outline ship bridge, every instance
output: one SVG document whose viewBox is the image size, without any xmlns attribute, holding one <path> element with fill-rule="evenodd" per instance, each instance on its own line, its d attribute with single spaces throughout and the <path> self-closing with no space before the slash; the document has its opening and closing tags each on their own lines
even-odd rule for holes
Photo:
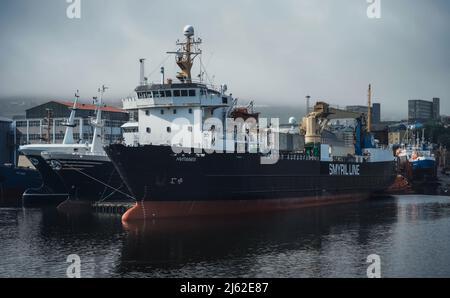
<svg viewBox="0 0 450 298">
<path fill-rule="evenodd" d="M 198 48 L 202 41 L 194 36 L 194 30 L 192 26 L 186 26 L 184 33 L 186 38 L 184 42 L 176 41 L 179 48 L 176 52 L 167 52 L 175 55 L 175 62 L 181 69 L 175 76 L 175 80 L 170 78 L 165 79 L 164 67 L 161 67 L 161 79 L 159 83 L 149 83 L 145 75 L 145 59 L 140 59 L 140 85 L 134 89 L 136 96 L 122 99 L 123 108 L 130 112 L 130 127 L 124 127 L 124 133 L 125 139 L 133 140 L 133 144 L 149 144 L 179 144 L 180 140 L 192 139 L 191 135 L 200 136 L 205 135 L 204 125 L 207 120 L 214 119 L 226 124 L 226 119 L 230 117 L 236 105 L 236 101 L 231 94 L 227 95 L 227 86 L 223 85 L 218 88 L 203 81 L 203 76 L 199 75 L 201 81 L 193 81 L 191 72 L 194 60 L 202 51 Z M 201 140 L 195 140 L 195 146 L 202 142 Z"/>
<path fill-rule="evenodd" d="M 159 107 L 208 106 L 213 107 L 227 107 L 232 101 L 232 97 L 223 92 L 220 92 L 205 84 L 199 83 L 168 83 L 164 84 L 139 85 L 135 90 L 137 97 L 123 99 L 124 109 L 146 108 Z"/>
</svg>

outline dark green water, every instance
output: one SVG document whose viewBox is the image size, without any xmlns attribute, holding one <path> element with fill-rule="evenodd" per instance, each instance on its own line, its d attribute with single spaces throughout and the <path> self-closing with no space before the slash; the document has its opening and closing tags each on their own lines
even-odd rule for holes
<svg viewBox="0 0 450 298">
<path fill-rule="evenodd" d="M 383 277 L 450 277 L 450 197 L 437 197 L 416 195 L 385 198 L 357 203 L 299 210 L 294 212 L 242 218 L 222 218 L 195 220 L 170 220 L 149 222 L 123 227 L 119 217 L 99 214 L 79 216 L 60 214 L 52 209 L 0 209 L 0 277 L 65 277 L 68 264 L 65 259 L 71 254 L 77 254 L 81 259 L 81 277 L 366 277 L 367 255 L 378 254 L 381 259 L 381 273 Z"/>
</svg>

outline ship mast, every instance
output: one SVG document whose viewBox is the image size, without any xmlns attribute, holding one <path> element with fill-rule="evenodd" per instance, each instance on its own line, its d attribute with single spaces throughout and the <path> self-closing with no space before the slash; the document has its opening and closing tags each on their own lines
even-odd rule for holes
<svg viewBox="0 0 450 298">
<path fill-rule="evenodd" d="M 181 82 L 185 83 L 192 83 L 192 74 L 191 74 L 193 63 L 195 58 L 202 53 L 198 47 L 202 42 L 200 38 L 196 39 L 194 37 L 194 30 L 193 26 L 189 25 L 184 28 L 184 34 L 187 39 L 183 42 L 177 41 L 177 46 L 181 47 L 175 52 L 166 52 L 169 54 L 176 54 L 176 64 L 180 67 L 181 71 L 177 73 L 177 77 Z"/>
<path fill-rule="evenodd" d="M 73 144 L 74 142 L 73 133 L 73 129 L 76 125 L 75 124 L 75 115 L 77 108 L 77 103 L 80 96 L 79 95 L 79 90 L 77 90 L 75 94 L 75 98 L 72 110 L 69 117 L 68 122 L 63 124 L 63 126 L 66 126 L 66 129 L 63 141 L 63 144 Z"/>
<path fill-rule="evenodd" d="M 91 149 L 91 153 L 101 152 L 103 151 L 102 144 L 102 130 L 103 126 L 102 121 L 102 114 L 103 96 L 107 88 L 104 84 L 99 90 L 100 96 L 99 100 L 97 102 L 97 108 L 96 119 L 91 123 L 94 128 L 93 138 L 92 143 Z"/>
<path fill-rule="evenodd" d="M 372 129 L 372 88 L 371 84 L 369 84 L 368 95 L 368 107 L 367 124 L 367 132 L 370 133 Z"/>
</svg>

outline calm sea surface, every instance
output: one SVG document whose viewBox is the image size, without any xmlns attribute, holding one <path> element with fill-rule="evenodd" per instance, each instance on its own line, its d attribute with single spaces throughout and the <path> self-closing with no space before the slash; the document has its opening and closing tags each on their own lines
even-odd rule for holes
<svg viewBox="0 0 450 298">
<path fill-rule="evenodd" d="M 366 257 L 375 253 L 381 257 L 381 272 L 383 277 L 450 277 L 450 197 L 439 197 L 414 195 L 384 198 L 352 204 L 337 205 L 255 217 L 190 220 L 170 220 L 149 222 L 126 226 L 122 225 L 119 216 L 97 214 L 80 216 L 61 214 L 53 209 L 0 209 L 0 277 L 66 277 L 67 255 L 76 254 L 81 258 L 81 277 L 366 277 Z"/>
</svg>

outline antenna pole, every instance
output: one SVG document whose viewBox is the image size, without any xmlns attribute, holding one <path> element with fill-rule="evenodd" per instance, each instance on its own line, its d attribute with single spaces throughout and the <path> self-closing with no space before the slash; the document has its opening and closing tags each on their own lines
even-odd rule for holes
<svg viewBox="0 0 450 298">
<path fill-rule="evenodd" d="M 369 132 L 369 134 L 372 130 L 372 114 L 372 88 L 371 84 L 369 84 L 368 95 L 368 107 L 367 124 L 367 132 Z"/>
</svg>

